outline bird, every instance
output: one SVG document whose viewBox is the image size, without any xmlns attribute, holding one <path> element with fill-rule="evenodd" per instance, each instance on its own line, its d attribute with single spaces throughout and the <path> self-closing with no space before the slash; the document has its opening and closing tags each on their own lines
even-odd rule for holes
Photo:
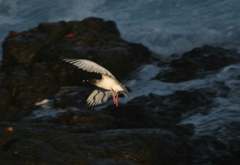
<svg viewBox="0 0 240 165">
<path fill-rule="evenodd" d="M 112 95 L 113 103 L 117 109 L 118 105 L 119 107 L 119 95 L 129 96 L 128 95 L 128 90 L 126 86 L 121 83 L 120 82 L 109 70 L 93 61 L 86 59 L 63 59 L 63 62 L 64 61 L 77 67 L 77 68 L 87 72 L 92 73 L 100 74 L 100 79 L 96 79 L 84 80 L 82 81 L 89 83 L 93 85 L 97 88 L 91 92 L 86 101 L 88 105 L 88 106 L 92 107 L 105 103 Z"/>
</svg>

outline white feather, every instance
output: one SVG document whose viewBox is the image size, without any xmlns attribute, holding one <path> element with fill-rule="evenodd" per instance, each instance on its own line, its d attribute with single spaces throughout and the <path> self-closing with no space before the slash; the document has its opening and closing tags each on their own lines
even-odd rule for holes
<svg viewBox="0 0 240 165">
<path fill-rule="evenodd" d="M 102 74 L 108 75 L 110 77 L 115 78 L 115 77 L 110 71 L 96 63 L 92 61 L 85 59 L 63 59 L 64 61 L 74 65 L 78 67 L 78 68 L 88 72 L 90 72 Z"/>
<path fill-rule="evenodd" d="M 89 106 L 93 106 L 101 104 L 106 102 L 111 95 L 112 94 L 111 91 L 106 91 L 95 89 L 97 90 L 95 90 L 89 95 L 87 99 L 87 103 Z"/>
</svg>

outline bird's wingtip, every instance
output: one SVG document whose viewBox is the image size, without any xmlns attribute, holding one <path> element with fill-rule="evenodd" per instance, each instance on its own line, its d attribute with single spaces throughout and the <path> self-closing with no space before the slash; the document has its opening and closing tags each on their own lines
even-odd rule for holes
<svg viewBox="0 0 240 165">
<path fill-rule="evenodd" d="M 67 63 L 73 64 L 78 61 L 76 60 L 78 59 L 65 58 L 61 60 Z"/>
<path fill-rule="evenodd" d="M 62 59 L 61 60 L 65 62 L 69 62 L 73 61 L 73 59 L 66 58 Z"/>
</svg>

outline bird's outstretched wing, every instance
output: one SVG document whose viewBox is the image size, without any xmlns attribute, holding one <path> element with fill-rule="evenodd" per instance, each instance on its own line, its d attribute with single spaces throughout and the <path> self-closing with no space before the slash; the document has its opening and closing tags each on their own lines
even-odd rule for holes
<svg viewBox="0 0 240 165">
<path fill-rule="evenodd" d="M 87 104 L 92 107 L 93 106 L 95 106 L 106 102 L 111 95 L 112 94 L 111 91 L 106 91 L 97 89 L 95 90 L 88 96 L 87 100 Z"/>
<path fill-rule="evenodd" d="M 113 78 L 115 78 L 115 76 L 109 71 L 105 68 L 94 62 L 86 59 L 63 59 L 63 61 L 67 62 L 74 65 L 80 69 L 84 70 L 84 71 L 96 73 L 103 74 L 107 75 Z"/>
</svg>

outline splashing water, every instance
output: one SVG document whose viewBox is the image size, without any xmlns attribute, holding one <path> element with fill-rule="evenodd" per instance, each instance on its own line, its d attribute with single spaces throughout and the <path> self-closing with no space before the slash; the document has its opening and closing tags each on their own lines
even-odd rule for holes
<svg viewBox="0 0 240 165">
<path fill-rule="evenodd" d="M 40 22 L 64 20 L 80 20 L 86 17 L 92 16 L 96 16 L 116 21 L 124 38 L 131 41 L 143 43 L 159 54 L 166 55 L 183 52 L 204 44 L 209 44 L 235 48 L 239 48 L 240 42 L 238 38 L 240 37 L 240 2 L 237 0 L 225 0 L 221 1 L 213 0 L 200 1 L 196 0 L 140 0 L 136 1 L 124 0 L 120 1 L 104 0 L 69 0 L 66 4 L 66 0 L 54 0 L 50 1 L 46 0 L 27 0 L 23 1 L 17 0 L 0 0 L 0 37 L 2 41 L 8 30 L 20 31 L 35 26 Z"/>
</svg>

